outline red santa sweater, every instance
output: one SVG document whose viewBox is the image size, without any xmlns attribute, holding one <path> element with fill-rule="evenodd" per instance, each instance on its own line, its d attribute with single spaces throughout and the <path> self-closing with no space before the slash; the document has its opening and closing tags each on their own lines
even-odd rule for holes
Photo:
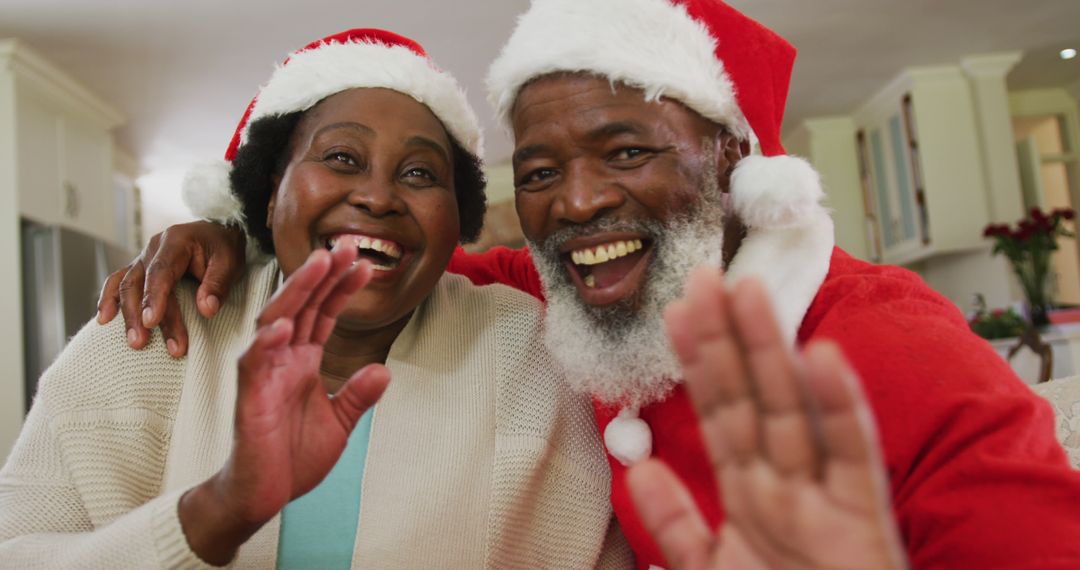
<svg viewBox="0 0 1080 570">
<path fill-rule="evenodd" d="M 799 329 L 799 343 L 818 338 L 835 340 L 858 372 L 875 415 L 891 483 L 893 505 L 912 568 L 1080 568 L 1080 472 L 1072 471 L 1055 437 L 1052 411 L 1047 403 L 1031 392 L 986 342 L 971 333 L 959 311 L 908 270 L 862 263 L 836 248 L 828 274 Z M 723 522 L 723 509 L 703 446 L 692 407 L 681 385 L 667 399 L 643 408 L 640 415 L 653 431 L 653 456 L 662 459 L 686 482 L 705 518 L 716 528 Z M 448 270 L 468 276 L 477 284 L 504 283 L 542 298 L 542 287 L 527 251 L 499 248 L 481 256 L 455 255 Z M 609 455 L 613 476 L 611 503 L 641 568 L 665 564 L 660 551 L 642 527 L 626 488 L 625 467 Z M 618 411 L 597 405 L 597 420 L 601 433 Z"/>
</svg>

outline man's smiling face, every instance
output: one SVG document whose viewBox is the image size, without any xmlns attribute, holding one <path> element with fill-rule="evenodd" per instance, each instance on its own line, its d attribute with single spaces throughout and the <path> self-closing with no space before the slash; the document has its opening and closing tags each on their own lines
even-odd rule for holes
<svg viewBox="0 0 1080 570">
<path fill-rule="evenodd" d="M 663 335 L 662 308 L 680 294 L 688 271 L 700 263 L 720 266 L 724 227 L 722 201 L 732 166 L 741 158 L 743 146 L 724 129 L 674 100 L 647 101 L 642 90 L 611 84 L 607 79 L 583 74 L 556 74 L 533 81 L 521 90 L 511 114 L 516 142 L 514 161 L 517 211 L 548 295 L 547 339 L 550 348 L 582 387 L 604 399 L 635 399 L 678 371 Z M 616 377 L 632 376 L 653 384 L 632 389 Z M 620 363 L 601 362 L 597 353 L 616 354 Z M 608 370 L 610 378 L 601 381 L 598 367 Z"/>
</svg>

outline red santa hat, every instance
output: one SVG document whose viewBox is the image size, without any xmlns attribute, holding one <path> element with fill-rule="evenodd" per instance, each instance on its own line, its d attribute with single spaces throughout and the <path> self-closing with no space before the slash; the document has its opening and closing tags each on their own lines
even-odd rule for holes
<svg viewBox="0 0 1080 570">
<path fill-rule="evenodd" d="M 521 88 L 535 78 L 558 72 L 589 72 L 643 90 L 648 101 L 665 97 L 680 101 L 704 117 L 727 127 L 744 140 L 754 142 L 762 154 L 740 159 L 731 177 L 731 206 L 749 231 L 728 271 L 729 279 L 751 274 L 763 279 L 771 291 L 782 327 L 791 340 L 827 271 L 833 245 L 832 222 L 821 202 L 824 197 L 818 174 L 804 159 L 786 155 L 780 139 L 782 120 L 796 51 L 784 38 L 718 0 L 534 0 L 488 73 L 489 98 L 502 122 L 508 125 L 510 112 Z"/>
<path fill-rule="evenodd" d="M 240 221 L 241 205 L 230 189 L 229 176 L 237 150 L 246 143 L 249 125 L 261 118 L 305 111 L 331 95 L 354 88 L 386 88 L 408 95 L 427 106 L 444 125 L 451 137 L 466 150 L 478 158 L 482 157 L 482 135 L 477 117 L 455 79 L 434 65 L 421 45 L 410 39 L 387 31 L 375 29 L 353 29 L 320 39 L 296 51 L 277 67 L 268 82 L 262 86 L 239 122 L 223 160 L 193 168 L 186 176 L 183 185 L 184 201 L 196 216 L 221 221 Z"/>
<path fill-rule="evenodd" d="M 489 97 L 504 125 L 520 89 L 533 78 L 557 72 L 590 72 L 642 90 L 649 101 L 665 97 L 678 100 L 706 118 L 727 127 L 741 139 L 757 143 L 763 156 L 754 156 L 740 163 L 734 176 L 732 194 L 735 210 L 749 227 L 789 227 L 798 224 L 815 211 L 822 195 L 817 173 L 803 160 L 786 156 L 779 136 L 796 51 L 786 40 L 736 10 L 716 0 L 535 0 L 519 21 L 513 34 L 488 74 Z"/>
</svg>

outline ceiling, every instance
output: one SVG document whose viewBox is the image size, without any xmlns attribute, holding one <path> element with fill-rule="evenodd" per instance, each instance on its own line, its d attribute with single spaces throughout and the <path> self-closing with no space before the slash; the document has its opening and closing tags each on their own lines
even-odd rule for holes
<svg viewBox="0 0 1080 570">
<path fill-rule="evenodd" d="M 352 27 L 383 27 L 420 40 L 437 61 L 459 78 L 486 123 L 489 161 L 504 161 L 511 151 L 507 137 L 490 119 L 482 82 L 488 64 L 509 34 L 516 15 L 527 7 L 527 0 L 408 0 L 269 2 L 251 0 L 166 2 L 159 0 L 4 0 L 0 5 L 0 37 L 19 37 L 126 114 L 127 124 L 116 131 L 118 146 L 136 159 L 141 173 L 178 172 L 195 161 L 221 156 L 244 106 L 276 62 L 293 49 L 324 35 Z M 1080 47 L 1080 0 L 813 0 L 730 0 L 731 4 L 782 34 L 801 50 L 786 113 L 789 127 L 805 117 L 849 112 L 906 66 L 957 62 L 966 55 L 1021 49 L 1030 55 L 1014 72 L 1009 83 L 1016 88 L 1080 85 L 1080 57 L 1065 63 L 1055 56 L 1062 47 Z"/>
</svg>

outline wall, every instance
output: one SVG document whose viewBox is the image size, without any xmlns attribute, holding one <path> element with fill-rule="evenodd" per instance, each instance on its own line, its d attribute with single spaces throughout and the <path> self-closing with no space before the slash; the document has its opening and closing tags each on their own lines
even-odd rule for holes
<svg viewBox="0 0 1080 570">
<path fill-rule="evenodd" d="M 1011 275 L 1011 270 L 1006 259 L 1000 256 L 991 256 L 989 246 L 985 249 L 973 252 L 940 255 L 912 264 L 908 268 L 919 274 L 929 286 L 949 299 L 966 314 L 973 310 L 973 301 L 976 293 L 982 294 L 989 308 L 1002 308 L 1012 306 L 1020 297 L 1019 289 Z"/>
<path fill-rule="evenodd" d="M 0 340 L 0 361 L 3 367 L 3 380 L 0 384 L 0 459 L 6 457 L 21 428 L 24 411 L 23 333 L 22 326 L 22 287 L 18 271 L 21 266 L 21 238 L 16 170 L 13 165 L 0 167 L 0 267 L 4 268 L 8 277 L 0 279 Z M 0 157 L 15 157 L 15 103 L 14 82 L 0 77 Z M 0 76 L 9 72 L 5 69 L 0 68 Z"/>
</svg>

